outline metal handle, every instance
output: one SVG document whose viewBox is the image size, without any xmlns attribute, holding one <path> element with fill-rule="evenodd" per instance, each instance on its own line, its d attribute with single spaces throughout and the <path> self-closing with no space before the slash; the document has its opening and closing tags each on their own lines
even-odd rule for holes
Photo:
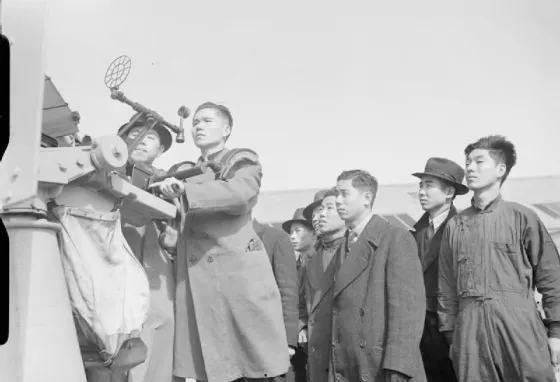
<svg viewBox="0 0 560 382">
<path fill-rule="evenodd" d="M 161 124 L 177 134 L 176 142 L 183 143 L 185 139 L 183 126 L 178 127 L 166 121 L 164 118 L 154 111 L 138 103 L 132 101 L 125 96 L 124 93 L 112 87 L 111 92 L 111 98 L 117 100 L 126 104 L 130 106 L 137 112 L 145 114 L 148 118 L 152 118 L 156 120 Z M 182 115 L 186 115 L 188 116 L 191 112 L 184 106 L 179 109 L 185 108 L 182 111 Z"/>
</svg>

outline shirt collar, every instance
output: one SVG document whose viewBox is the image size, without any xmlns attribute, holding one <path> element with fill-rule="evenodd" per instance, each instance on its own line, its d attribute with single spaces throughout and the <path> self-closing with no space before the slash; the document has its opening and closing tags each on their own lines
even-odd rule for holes
<svg viewBox="0 0 560 382">
<path fill-rule="evenodd" d="M 200 162 L 213 161 L 224 149 L 221 150 L 216 152 L 209 155 L 208 156 L 207 160 L 204 160 L 204 159 L 201 155 L 198 160 Z"/>
<path fill-rule="evenodd" d="M 474 197 L 471 199 L 471 203 L 472 207 L 476 209 L 476 211 L 480 213 L 484 213 L 491 212 L 499 206 L 502 199 L 501 194 L 497 194 L 499 195 L 484 208 L 483 209 L 476 205 Z"/>
<path fill-rule="evenodd" d="M 430 224 L 432 224 L 434 232 L 436 232 L 441 225 L 445 220 L 449 214 L 450 210 L 451 209 L 448 209 L 441 212 L 436 216 L 432 219 L 430 216 L 429 220 Z"/>
<path fill-rule="evenodd" d="M 368 223 L 372 218 L 374 214 L 373 211 L 361 221 L 354 229 L 348 229 L 349 237 L 353 236 L 354 238 L 354 242 L 358 238 L 365 228 Z"/>
</svg>

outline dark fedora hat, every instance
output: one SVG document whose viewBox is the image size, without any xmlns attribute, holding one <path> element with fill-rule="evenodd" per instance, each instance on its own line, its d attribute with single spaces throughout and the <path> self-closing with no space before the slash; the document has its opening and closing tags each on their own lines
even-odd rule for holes
<svg viewBox="0 0 560 382">
<path fill-rule="evenodd" d="M 414 176 L 420 178 L 425 175 L 433 176 L 443 180 L 455 187 L 457 195 L 463 195 L 469 193 L 469 188 L 462 183 L 464 176 L 464 169 L 456 163 L 448 159 L 433 157 L 427 160 L 424 172 L 411 174 Z"/>
<path fill-rule="evenodd" d="M 314 201 L 306 207 L 303 211 L 303 215 L 307 220 L 312 221 L 312 217 L 314 209 L 319 205 L 320 205 L 325 196 L 326 193 L 330 191 L 330 189 L 323 189 L 315 193 L 314 197 Z"/>
<path fill-rule="evenodd" d="M 304 208 L 297 208 L 294 213 L 293 218 L 287 221 L 282 224 L 282 227 L 285 232 L 290 233 L 290 230 L 293 223 L 301 223 L 308 227 L 308 228 L 312 230 L 313 228 L 311 222 L 304 217 L 303 212 Z"/>
<path fill-rule="evenodd" d="M 170 131 L 159 123 L 156 123 L 153 129 L 156 131 L 160 138 L 161 143 L 164 147 L 164 152 L 168 150 L 171 146 L 173 140 Z M 141 127 L 146 126 L 147 120 L 143 115 L 129 128 L 131 129 L 137 127 Z M 118 134 L 121 134 L 128 123 L 124 123 L 118 130 Z M 133 116 L 131 120 L 135 117 Z"/>
</svg>

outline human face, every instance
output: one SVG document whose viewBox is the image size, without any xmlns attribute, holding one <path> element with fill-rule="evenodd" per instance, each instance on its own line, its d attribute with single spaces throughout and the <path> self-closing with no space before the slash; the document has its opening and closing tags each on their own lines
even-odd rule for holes
<svg viewBox="0 0 560 382">
<path fill-rule="evenodd" d="M 326 235 L 334 233 L 343 230 L 345 227 L 345 222 L 341 218 L 337 211 L 336 204 L 336 196 L 332 195 L 324 198 L 321 204 L 317 209 L 319 221 L 319 230 L 321 234 Z"/>
<path fill-rule="evenodd" d="M 204 149 L 218 146 L 224 143 L 231 131 L 231 128 L 228 124 L 227 119 L 222 117 L 218 110 L 207 108 L 198 111 L 193 117 L 192 134 L 194 144 L 200 149 Z"/>
<path fill-rule="evenodd" d="M 446 202 L 452 198 L 453 194 L 453 188 L 449 186 L 442 180 L 436 177 L 428 175 L 423 175 L 419 184 L 419 190 L 418 195 L 420 204 L 423 210 L 429 212 L 439 210 Z"/>
<path fill-rule="evenodd" d="M 362 191 L 353 187 L 351 178 L 348 180 L 341 180 L 337 182 L 338 195 L 336 198 L 336 205 L 337 211 L 342 219 L 348 224 L 351 224 L 355 222 L 367 212 L 371 207 L 372 194 L 368 191 Z"/>
<path fill-rule="evenodd" d="M 316 234 L 320 234 L 319 221 L 319 209 L 320 205 L 313 209 L 312 218 L 312 225 Z"/>
<path fill-rule="evenodd" d="M 164 147 L 161 143 L 160 137 L 156 130 L 151 129 L 144 137 L 131 154 L 130 157 L 135 163 L 143 163 L 151 165 L 155 159 L 161 155 L 164 151 Z M 135 127 L 129 131 L 128 136 L 129 139 L 135 139 L 139 134 L 143 127 Z"/>
<path fill-rule="evenodd" d="M 303 252 L 309 249 L 313 245 L 314 235 L 313 231 L 309 227 L 302 223 L 294 222 L 290 228 L 290 240 L 292 244 L 293 250 L 299 252 Z"/>
<path fill-rule="evenodd" d="M 506 167 L 504 163 L 499 163 L 490 155 L 490 151 L 485 149 L 475 149 L 466 157 L 466 180 L 469 188 L 474 191 L 486 189 L 495 184 L 500 182 L 506 171 Z"/>
</svg>

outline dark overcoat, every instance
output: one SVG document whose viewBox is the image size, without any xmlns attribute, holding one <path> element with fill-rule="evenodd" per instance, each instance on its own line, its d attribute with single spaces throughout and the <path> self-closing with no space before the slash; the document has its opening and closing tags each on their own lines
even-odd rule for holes
<svg viewBox="0 0 560 382">
<path fill-rule="evenodd" d="M 335 255 L 325 270 L 323 263 L 324 252 L 322 247 L 318 246 L 313 254 L 302 268 L 302 283 L 300 301 L 300 327 L 308 331 L 308 342 L 307 346 L 308 358 L 307 374 L 309 382 L 326 382 L 328 377 L 331 346 L 332 314 L 332 301 L 334 277 L 338 259 Z"/>
<path fill-rule="evenodd" d="M 377 215 L 373 215 L 356 242 L 351 244 L 346 252 L 346 238 L 341 248 L 340 255 L 346 257 L 337 272 L 333 288 L 332 325 L 332 375 L 329 379 L 348 382 L 361 381 L 385 382 L 387 369 L 401 373 L 411 378 L 412 382 L 422 382 L 426 381 L 419 345 L 423 330 L 426 304 L 421 265 L 418 256 L 417 247 L 414 239 L 407 230 L 393 226 Z M 322 293 L 331 293 L 328 289 Z"/>
<path fill-rule="evenodd" d="M 265 225 L 254 219 L 253 225 L 257 234 L 263 242 L 271 262 L 275 278 L 278 285 L 282 301 L 283 314 L 287 337 L 288 344 L 297 348 L 298 326 L 298 306 L 299 298 L 298 289 L 299 285 L 295 254 L 288 235 L 283 231 L 277 228 Z"/>
<path fill-rule="evenodd" d="M 457 214 L 456 208 L 452 205 L 444 221 L 428 242 L 424 240 L 424 236 L 430 225 L 429 219 L 429 215 L 426 211 L 414 226 L 415 232 L 413 232 L 419 249 L 419 254 L 424 276 L 424 280 L 428 311 L 437 313 L 437 302 L 438 272 L 439 266 L 438 258 L 444 229 L 448 221 Z"/>
</svg>

